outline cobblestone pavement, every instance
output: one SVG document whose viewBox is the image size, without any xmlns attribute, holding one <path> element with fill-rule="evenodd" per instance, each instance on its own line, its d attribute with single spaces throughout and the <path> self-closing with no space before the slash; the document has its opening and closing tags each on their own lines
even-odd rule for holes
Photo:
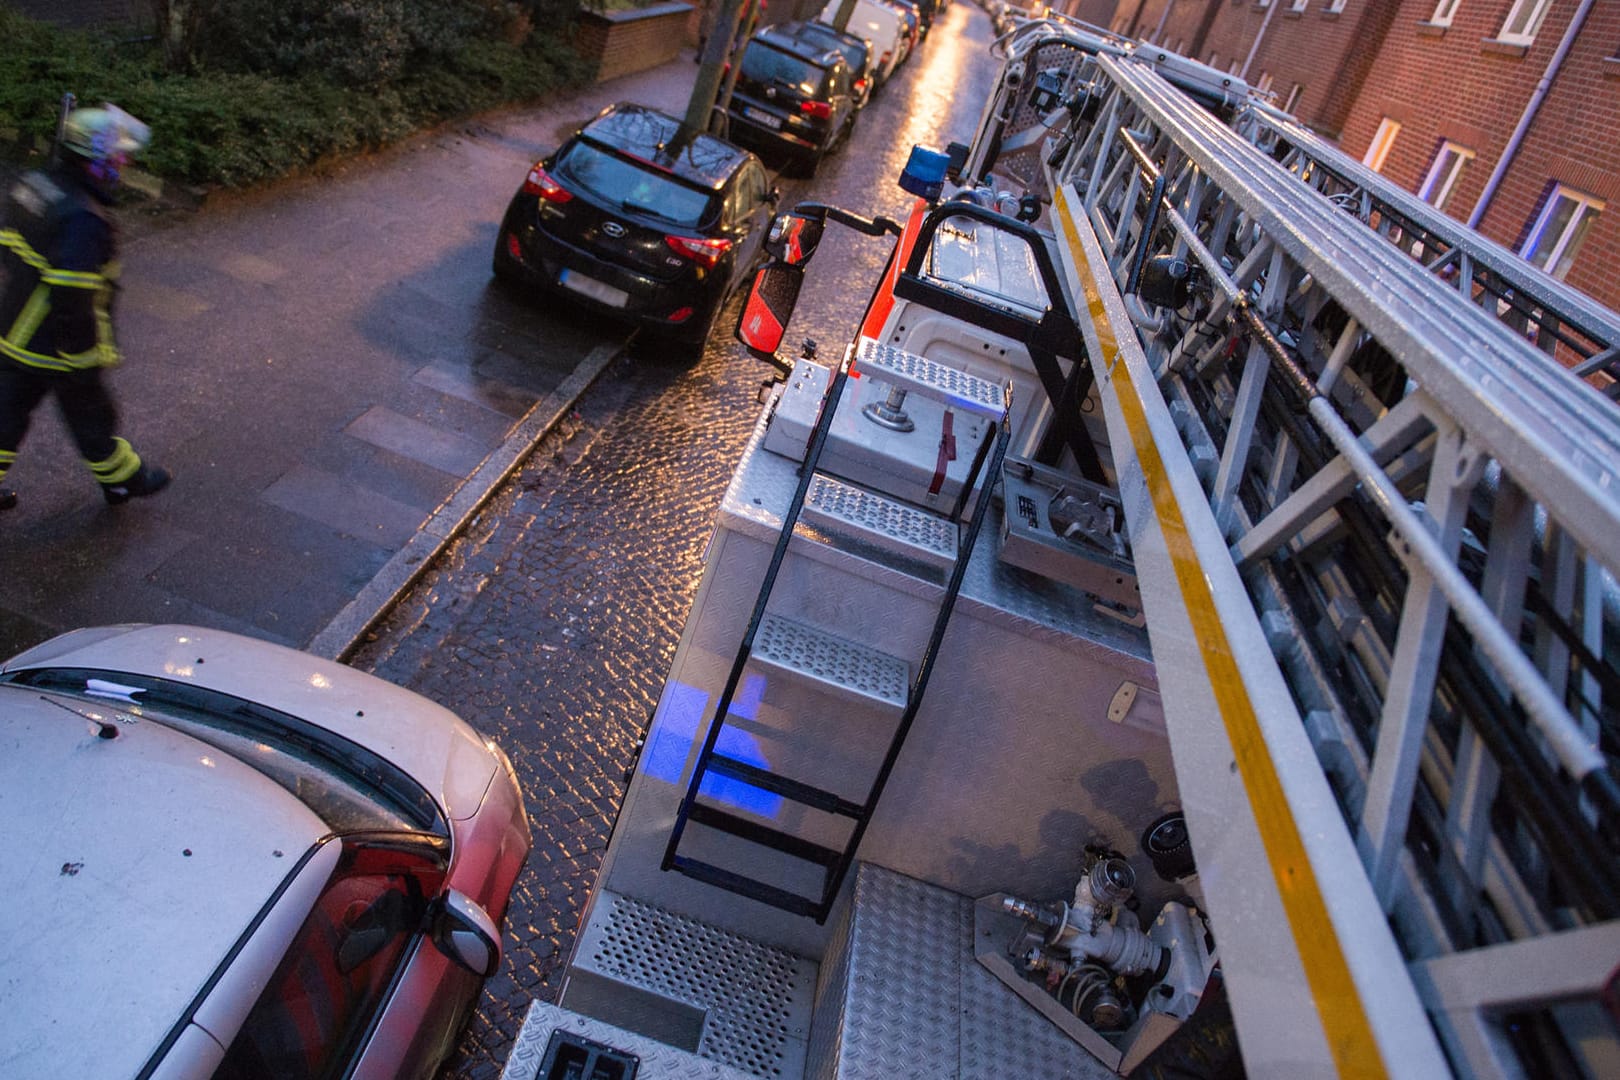
<svg viewBox="0 0 1620 1080">
<path fill-rule="evenodd" d="M 771 370 L 746 356 L 725 334 L 716 334 L 699 364 L 685 369 L 633 354 L 605 372 L 558 428 L 350 662 L 442 702 L 500 742 L 512 757 L 527 794 L 535 847 L 507 915 L 506 955 L 444 1076 L 497 1077 L 531 999 L 556 1000 L 570 948 L 616 814 L 638 737 L 648 721 L 696 591 L 713 515 L 758 410 L 759 388 Z M 970 138 L 992 71 L 989 22 L 979 9 L 956 3 L 912 61 L 863 115 L 854 139 L 812 182 L 784 183 L 783 207 L 810 197 L 864 213 L 902 216 L 910 200 L 893 183 L 913 142 L 937 146 Z M 790 329 L 790 340 L 815 337 L 829 360 L 848 341 L 886 253 L 886 245 L 830 229 Z"/>
</svg>

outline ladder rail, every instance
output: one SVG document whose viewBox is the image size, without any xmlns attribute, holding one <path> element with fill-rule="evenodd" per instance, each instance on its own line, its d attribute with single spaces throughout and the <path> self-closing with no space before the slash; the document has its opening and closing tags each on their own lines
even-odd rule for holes
<svg viewBox="0 0 1620 1080">
<path fill-rule="evenodd" d="M 1364 193 L 1367 197 L 1361 216 L 1364 221 L 1374 213 L 1400 226 L 1405 236 L 1420 238 L 1424 254 L 1433 256 L 1426 267 L 1436 275 L 1467 262 L 1470 273 L 1458 273 L 1457 287 L 1480 285 L 1490 298 L 1524 307 L 1526 302 L 1540 311 L 1524 310 L 1532 323 L 1570 346 L 1586 361 L 1620 345 L 1620 318 L 1584 294 L 1541 271 L 1505 247 L 1477 233 L 1348 155 L 1287 115 L 1251 101 L 1235 127 L 1262 147 L 1290 146 L 1289 169 L 1298 179 L 1314 185 L 1327 198 L 1339 196 L 1359 202 Z M 1573 329 L 1584 341 L 1571 338 L 1564 329 Z M 1329 178 L 1337 190 L 1325 190 Z"/>
<path fill-rule="evenodd" d="M 992 500 L 994 485 L 990 478 L 999 476 L 1011 433 L 1009 416 L 1004 412 L 999 424 L 989 474 L 980 489 L 975 510 L 964 535 L 927 643 L 909 692 L 906 706 L 865 800 L 867 814 L 858 819 L 843 857 L 829 875 L 822 908 L 829 908 L 837 896 L 868 826 L 871 813 L 878 803 L 921 706 L 970 560 Z"/>
<path fill-rule="evenodd" d="M 852 350 L 846 350 L 829 384 L 792 499 L 784 515 L 781 531 L 773 548 L 764 579 L 711 721 L 685 793 L 680 804 L 660 866 L 665 872 L 674 866 L 677 850 L 706 772 L 707 762 L 714 756 L 716 745 L 753 648 L 773 586 L 783 564 L 819 460 L 831 429 L 831 419 L 848 381 Z"/>
<path fill-rule="evenodd" d="M 1159 446 L 1198 474 L 1208 510 L 1228 544 L 1197 552 L 1212 579 L 1239 570 L 1249 599 L 1222 598 L 1223 621 L 1263 634 L 1294 701 L 1267 701 L 1309 733 L 1379 905 L 1391 913 L 1407 956 L 1464 955 L 1492 942 L 1538 941 L 1562 918 L 1601 928 L 1613 917 L 1614 853 L 1593 819 L 1613 830 L 1620 801 L 1612 752 L 1616 677 L 1604 654 L 1617 643 L 1620 510 L 1613 466 L 1620 429 L 1612 404 L 1418 261 L 1138 63 L 1101 56 L 1091 122 L 1054 132 L 1046 186 L 1057 195 L 1053 211 L 1093 231 L 1114 286 L 1126 290 L 1149 255 L 1174 254 L 1200 263 L 1210 284 L 1202 309 L 1172 313 L 1124 295 L 1119 331 L 1135 330 L 1177 432 Z M 1476 1072 L 1513 1071 L 1506 1055 L 1478 1057 L 1464 1026 L 1445 1004 L 1464 997 L 1448 980 L 1468 964 L 1428 967 L 1422 994 L 1447 1045 Z M 1489 249 L 1457 238 L 1455 262 L 1510 273 Z M 1587 957 L 1569 980 L 1592 995 L 1608 976 L 1601 958 Z M 1544 869 L 1560 874 L 1577 910 L 1551 912 Z M 1610 332 L 1573 303 L 1550 316 L 1583 332 Z M 1378 386 L 1380 351 L 1404 383 Z M 1492 821 L 1493 804 L 1520 825 L 1518 834 Z M 1149 607 L 1149 630 L 1176 624 Z M 1562 299 L 1556 286 L 1533 295 L 1548 306 Z"/>
</svg>

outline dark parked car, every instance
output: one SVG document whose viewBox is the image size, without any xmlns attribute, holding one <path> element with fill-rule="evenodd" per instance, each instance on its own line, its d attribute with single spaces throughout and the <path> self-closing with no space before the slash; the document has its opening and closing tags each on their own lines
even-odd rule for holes
<svg viewBox="0 0 1620 1080">
<path fill-rule="evenodd" d="M 798 39 L 827 48 L 835 48 L 843 55 L 853 77 L 852 85 L 857 108 L 865 107 L 876 84 L 876 66 L 877 56 L 870 41 L 851 33 L 845 33 L 826 23 L 815 21 L 804 23 L 785 23 L 780 25 Z"/>
<path fill-rule="evenodd" d="M 727 299 L 749 276 L 762 255 L 762 242 L 778 197 L 758 157 L 723 140 L 688 128 L 675 118 L 644 106 L 623 103 L 610 106 L 575 133 L 556 153 L 536 163 L 507 208 L 495 246 L 492 269 L 499 278 L 548 290 L 603 313 L 632 322 L 657 339 L 674 343 L 686 356 L 700 350 Z"/>
<path fill-rule="evenodd" d="M 826 154 L 847 139 L 856 117 L 854 78 L 840 51 L 796 38 L 790 31 L 773 26 L 760 30 L 746 45 L 728 110 L 730 138 L 743 145 L 784 154 L 804 175 L 813 176 Z"/>
</svg>

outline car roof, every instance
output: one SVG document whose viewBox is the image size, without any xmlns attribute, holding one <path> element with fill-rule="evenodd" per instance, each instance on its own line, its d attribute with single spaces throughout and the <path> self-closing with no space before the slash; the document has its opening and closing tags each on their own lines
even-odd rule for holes
<svg viewBox="0 0 1620 1080">
<path fill-rule="evenodd" d="M 876 62 L 876 54 L 872 41 L 868 38 L 851 33 L 838 31 L 833 25 L 818 21 L 811 21 L 799 25 L 798 29 L 794 31 L 796 37 L 836 48 L 858 47 L 865 59 L 861 62 L 870 67 Z"/>
<path fill-rule="evenodd" d="M 0 1076 L 131 1076 L 138 1073 L 210 982 L 215 971 L 305 855 L 330 829 L 308 808 L 257 770 L 173 728 L 117 707 L 13 685 L 0 685 L 0 817 L 6 822 L 6 931 L 0 947 Z"/>
<path fill-rule="evenodd" d="M 714 136 L 687 127 L 679 120 L 658 110 L 630 103 L 618 103 L 605 109 L 581 129 L 581 134 L 597 144 L 610 147 L 634 158 L 644 161 L 689 183 L 717 190 L 747 162 L 755 158 L 752 153 Z"/>
<path fill-rule="evenodd" d="M 842 53 L 832 46 L 805 39 L 797 32 L 803 28 L 784 25 L 763 28 L 753 38 L 824 67 L 845 63 Z"/>
</svg>

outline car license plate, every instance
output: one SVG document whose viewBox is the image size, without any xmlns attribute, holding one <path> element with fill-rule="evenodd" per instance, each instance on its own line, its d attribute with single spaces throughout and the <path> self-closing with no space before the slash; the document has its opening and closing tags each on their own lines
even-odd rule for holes
<svg viewBox="0 0 1620 1080">
<path fill-rule="evenodd" d="M 564 268 L 559 275 L 559 283 L 565 287 L 582 294 L 604 304 L 615 307 L 624 307 L 628 302 L 629 294 L 623 290 L 574 271 Z"/>
<path fill-rule="evenodd" d="M 748 105 L 743 111 L 746 117 L 774 130 L 780 130 L 783 122 L 781 118 L 769 112 Z"/>
</svg>

